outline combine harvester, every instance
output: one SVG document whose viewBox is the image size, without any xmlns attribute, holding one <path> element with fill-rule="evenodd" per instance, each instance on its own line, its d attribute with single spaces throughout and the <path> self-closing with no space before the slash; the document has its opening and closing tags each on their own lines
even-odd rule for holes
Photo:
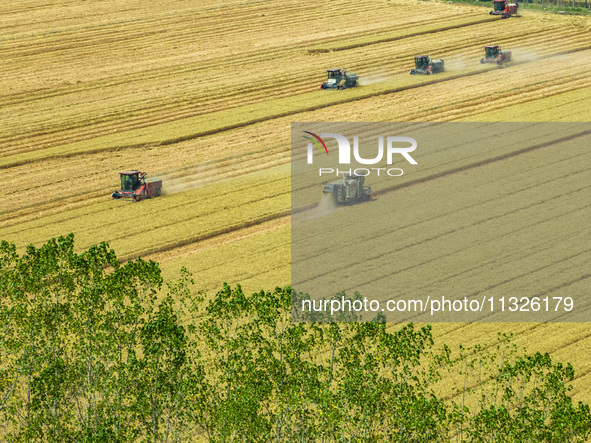
<svg viewBox="0 0 591 443">
<path fill-rule="evenodd" d="M 411 75 L 419 74 L 424 75 L 430 75 L 435 73 L 439 73 L 444 71 L 444 62 L 442 59 L 438 59 L 432 60 L 430 56 L 424 55 L 419 56 L 415 56 L 415 68 L 410 70 Z"/>
<path fill-rule="evenodd" d="M 371 200 L 372 188 L 364 186 L 364 176 L 359 176 L 343 173 L 342 179 L 331 183 L 325 183 L 323 191 L 324 195 L 332 195 L 332 196 L 336 204 L 352 204 L 364 201 Z"/>
<path fill-rule="evenodd" d="M 512 16 L 517 14 L 518 6 L 519 6 L 517 1 L 511 3 L 507 0 L 494 0 L 493 10 L 488 13 L 491 15 L 500 15 L 502 19 L 508 18 Z"/>
<path fill-rule="evenodd" d="M 495 63 L 501 66 L 511 61 L 511 51 L 503 51 L 500 46 L 496 45 L 485 46 L 485 57 L 480 60 L 481 64 L 488 63 Z"/>
<path fill-rule="evenodd" d="M 155 178 L 146 179 L 146 173 L 135 170 L 130 171 L 120 172 L 121 184 L 121 189 L 113 192 L 111 197 L 114 199 L 127 199 L 135 201 L 140 201 L 146 198 L 160 197 L 162 188 L 162 180 Z"/>
<path fill-rule="evenodd" d="M 349 73 L 344 69 L 328 69 L 327 71 L 328 77 L 327 82 L 323 82 L 321 85 L 321 89 L 336 89 L 338 90 L 356 87 L 359 76 L 357 74 L 350 72 Z"/>
</svg>

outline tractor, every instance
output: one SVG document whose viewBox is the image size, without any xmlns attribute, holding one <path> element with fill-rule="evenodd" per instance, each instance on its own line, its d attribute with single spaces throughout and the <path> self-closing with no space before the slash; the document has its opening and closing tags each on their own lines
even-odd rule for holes
<svg viewBox="0 0 591 443">
<path fill-rule="evenodd" d="M 507 0 L 494 0 L 493 10 L 488 13 L 491 15 L 500 15 L 502 19 L 510 17 L 517 14 L 518 6 L 518 2 L 511 3 Z"/>
<path fill-rule="evenodd" d="M 480 60 L 481 64 L 488 63 L 495 63 L 501 66 L 505 63 L 511 62 L 511 51 L 505 51 L 501 50 L 500 46 L 496 45 L 485 46 L 485 57 Z"/>
<path fill-rule="evenodd" d="M 358 75 L 351 72 L 348 72 L 344 69 L 328 69 L 327 71 L 328 77 L 327 82 L 323 82 L 321 85 L 321 89 L 338 89 L 338 90 L 350 88 L 357 86 L 357 82 L 359 77 Z"/>
<path fill-rule="evenodd" d="M 370 187 L 364 186 L 364 176 L 359 176 L 352 174 L 343 173 L 342 179 L 331 183 L 325 183 L 323 191 L 324 195 L 332 195 L 332 196 L 337 204 L 350 204 L 368 200 L 371 198 L 372 191 Z"/>
<path fill-rule="evenodd" d="M 131 171 L 120 172 L 121 184 L 121 189 L 113 192 L 111 197 L 114 199 L 127 199 L 135 201 L 140 201 L 146 198 L 151 198 L 160 196 L 162 191 L 162 179 L 154 178 L 146 179 L 146 172 L 141 172 L 137 170 L 129 170 Z"/>
<path fill-rule="evenodd" d="M 415 56 L 415 68 L 410 70 L 409 74 L 413 75 L 415 74 L 430 75 L 435 73 L 444 72 L 444 62 L 442 59 L 438 59 L 432 60 L 430 56 L 424 55 L 419 56 Z"/>
</svg>

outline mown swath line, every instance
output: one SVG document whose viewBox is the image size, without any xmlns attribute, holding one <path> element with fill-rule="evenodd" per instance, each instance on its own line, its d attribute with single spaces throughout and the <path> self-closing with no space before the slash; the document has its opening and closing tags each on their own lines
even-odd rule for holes
<svg viewBox="0 0 591 443">
<path fill-rule="evenodd" d="M 483 219 L 470 225 L 451 229 L 406 245 L 393 251 L 389 251 L 373 256 L 371 260 L 378 260 L 421 245 L 438 240 L 442 237 L 457 233 L 465 229 L 473 228 L 475 226 L 508 216 L 536 206 L 540 203 L 535 203 L 531 205 Z M 358 287 L 370 282 L 374 283 L 380 280 L 390 278 L 395 274 L 400 274 L 411 270 L 415 268 L 417 264 L 411 266 L 405 267 L 399 269 L 394 272 L 389 272 L 381 277 L 377 277 L 372 275 L 370 280 L 358 283 Z M 421 262 L 417 266 L 423 266 L 436 261 L 439 259 L 457 254 L 459 251 L 453 251 Z M 475 267 L 453 276 L 440 281 L 451 279 L 464 273 L 471 272 L 481 267 L 485 267 L 491 264 L 491 262 L 487 262 Z M 318 279 L 332 274 L 336 269 L 331 269 L 313 276 L 309 280 Z M 565 215 L 565 214 L 540 221 L 536 225 L 547 223 Z M 519 227 L 510 233 L 513 234 L 531 228 L 529 227 Z M 326 255 L 322 252 L 318 254 L 308 256 L 308 258 L 317 258 Z M 537 255 L 539 251 L 524 254 L 522 257 L 527 257 Z M 568 212 L 566 215 L 572 214 L 581 211 L 583 208 L 578 208 Z M 483 291 L 479 291 L 469 295 L 469 297 L 479 295 Z M 437 283 L 431 283 L 419 289 L 425 289 Z M 550 246 L 541 250 L 551 249 L 553 246 Z M 409 226 L 398 228 L 403 230 Z M 573 255 L 575 256 L 583 254 L 585 252 Z M 563 196 L 554 197 L 555 200 Z M 487 290 L 492 289 L 494 286 L 486 289 Z M 575 193 L 581 191 L 579 190 L 572 192 Z M 355 288 L 349 288 L 350 291 Z"/>
<path fill-rule="evenodd" d="M 156 119 L 151 119 L 144 122 L 145 125 L 159 121 L 166 121 L 175 120 L 184 115 L 184 116 L 191 115 L 195 115 L 194 111 L 185 112 L 183 113 L 178 113 L 172 116 L 166 116 L 162 118 Z M 155 104 L 153 109 L 163 110 L 159 108 L 167 109 L 170 108 L 170 105 Z M 27 149 L 20 149 L 17 148 L 11 151 L 13 152 L 25 152 L 35 150 L 35 148 L 30 147 Z M 249 102 L 256 101 L 258 95 L 254 94 Z M 225 102 L 222 100 L 219 101 L 219 107 Z M 146 118 L 139 117 L 137 121 L 144 120 Z M 145 109 L 142 113 L 148 112 Z M 216 108 L 211 108 L 214 110 Z M 39 131 L 36 132 L 39 133 Z"/>
<path fill-rule="evenodd" d="M 387 194 L 401 189 L 421 184 L 444 177 L 466 171 L 495 163 L 513 157 L 557 144 L 575 139 L 584 136 L 591 135 L 591 129 L 531 146 L 518 150 L 510 152 L 494 157 L 436 173 L 414 180 L 384 188 L 373 193 L 375 195 Z M 298 214 L 316 208 L 316 203 L 305 205 L 292 209 L 292 214 Z"/>
<path fill-rule="evenodd" d="M 433 174 L 429 176 L 389 187 L 383 189 L 375 192 L 374 195 L 379 195 L 383 193 L 388 193 L 396 190 L 423 183 L 436 179 L 461 172 L 473 169 L 513 157 L 557 144 L 576 139 L 577 138 L 591 135 L 591 129 L 590 129 L 556 139 L 541 143 L 518 150 L 510 152 L 488 159 L 483 160 L 448 170 Z"/>
<path fill-rule="evenodd" d="M 472 22 L 456 25 L 450 25 L 428 30 L 420 30 L 406 34 L 389 37 L 379 38 L 369 41 L 350 44 L 344 44 L 326 48 L 320 47 L 311 48 L 310 51 L 330 52 L 331 51 L 335 52 L 364 47 L 382 43 L 391 42 L 413 37 L 426 35 L 450 30 L 459 29 L 487 22 L 493 21 L 490 16 L 479 18 Z"/>
<path fill-rule="evenodd" d="M 459 104 L 438 106 L 421 113 L 407 114 L 402 117 L 413 117 L 416 119 L 421 119 L 431 115 L 435 109 L 438 113 L 438 121 L 456 121 L 480 114 L 501 110 L 513 106 L 530 102 L 587 88 L 591 85 L 591 79 L 583 78 L 565 83 L 563 78 L 560 79 L 535 83 L 518 92 L 512 89 L 509 91 L 501 91 L 492 95 L 496 101 L 491 101 L 487 98 L 482 98 L 478 97 Z"/>
<path fill-rule="evenodd" d="M 219 236 L 250 227 L 262 224 L 266 222 L 285 217 L 290 215 L 290 210 L 286 210 L 281 212 L 273 214 L 243 222 L 237 225 L 233 225 L 222 229 L 216 230 L 206 234 L 198 235 L 187 238 L 181 241 L 151 249 L 145 249 L 138 253 L 130 254 L 122 257 L 121 261 L 126 261 L 135 259 L 141 256 L 151 255 L 168 251 L 191 244 L 214 238 Z"/>
<path fill-rule="evenodd" d="M 444 78 L 426 80 L 419 84 L 413 84 L 386 89 L 370 93 L 357 95 L 348 98 L 340 97 L 336 100 L 270 114 L 261 117 L 249 119 L 245 121 L 212 128 L 181 136 L 158 141 L 142 142 L 133 144 L 94 148 L 80 151 L 57 153 L 42 157 L 17 160 L 0 164 L 1 169 L 44 161 L 50 158 L 68 158 L 79 155 L 84 155 L 102 152 L 112 152 L 123 149 L 139 149 L 157 146 L 165 146 L 197 138 L 247 126 L 266 121 L 305 112 L 310 112 L 339 104 L 343 104 L 378 96 L 385 95 L 418 88 L 425 86 L 481 74 L 487 70 L 480 70 L 472 72 L 448 76 Z M 548 55 L 544 58 L 578 52 L 591 49 L 591 46 L 585 46 L 564 51 L 557 54 Z M 36 152 L 41 153 L 42 149 Z"/>
</svg>

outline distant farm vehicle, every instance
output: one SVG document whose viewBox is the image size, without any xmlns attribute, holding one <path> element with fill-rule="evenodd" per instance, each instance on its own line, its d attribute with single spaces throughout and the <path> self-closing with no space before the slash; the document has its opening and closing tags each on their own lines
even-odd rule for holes
<svg viewBox="0 0 591 443">
<path fill-rule="evenodd" d="M 432 60 L 430 56 L 424 55 L 419 56 L 415 56 L 415 68 L 410 70 L 411 75 L 419 74 L 426 75 L 430 75 L 435 73 L 444 72 L 444 62 L 442 59 L 438 59 Z"/>
<path fill-rule="evenodd" d="M 328 69 L 327 71 L 328 77 L 327 82 L 323 82 L 321 85 L 321 89 L 344 89 L 351 88 L 357 86 L 357 82 L 359 77 L 356 73 L 348 72 L 344 69 Z"/>
<path fill-rule="evenodd" d="M 325 183 L 323 191 L 324 195 L 331 195 L 337 204 L 350 204 L 368 200 L 371 198 L 372 191 L 370 187 L 364 186 L 364 176 L 359 176 L 343 173 L 342 179 L 331 183 Z"/>
<path fill-rule="evenodd" d="M 121 189 L 113 192 L 111 197 L 114 199 L 127 199 L 135 201 L 140 201 L 147 198 L 157 197 L 161 195 L 162 187 L 162 180 L 155 178 L 146 179 L 146 172 L 141 172 L 137 170 L 132 170 L 130 171 L 120 172 L 121 184 Z"/>
<path fill-rule="evenodd" d="M 501 50 L 500 46 L 496 45 L 490 45 L 485 47 L 485 57 L 480 60 L 481 64 L 488 63 L 495 63 L 499 65 L 502 65 L 511 61 L 511 51 L 505 51 Z"/>
<path fill-rule="evenodd" d="M 512 16 L 517 14 L 518 6 L 519 6 L 517 1 L 513 2 L 509 2 L 508 0 L 494 0 L 493 10 L 488 14 L 493 15 L 500 15 L 504 19 Z"/>
</svg>

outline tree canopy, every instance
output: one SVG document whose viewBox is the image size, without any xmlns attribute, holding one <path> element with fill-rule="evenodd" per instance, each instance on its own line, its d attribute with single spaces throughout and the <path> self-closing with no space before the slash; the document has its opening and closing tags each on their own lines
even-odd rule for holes
<svg viewBox="0 0 591 443">
<path fill-rule="evenodd" d="M 291 310 L 292 297 L 303 297 L 288 287 L 248 294 L 225 284 L 213 297 L 193 290 L 191 276 L 184 268 L 178 281 L 163 283 L 158 263 L 138 259 L 121 264 L 105 242 L 80 253 L 75 253 L 73 234 L 49 241 L 38 249 L 30 245 L 20 257 L 14 244 L 0 242 L 0 398 L 0 434 L 5 442 L 165 442 L 196 441 L 227 442 L 439 442 L 456 441 L 485 442 L 584 442 L 591 432 L 591 416 L 588 404 L 574 404 L 568 394 L 575 370 L 569 365 L 553 361 L 548 354 L 526 352 L 513 345 L 511 336 L 500 334 L 496 343 L 455 350 L 434 344 L 431 327 L 408 324 L 392 332 L 386 323 L 292 321 Z"/>
</svg>

